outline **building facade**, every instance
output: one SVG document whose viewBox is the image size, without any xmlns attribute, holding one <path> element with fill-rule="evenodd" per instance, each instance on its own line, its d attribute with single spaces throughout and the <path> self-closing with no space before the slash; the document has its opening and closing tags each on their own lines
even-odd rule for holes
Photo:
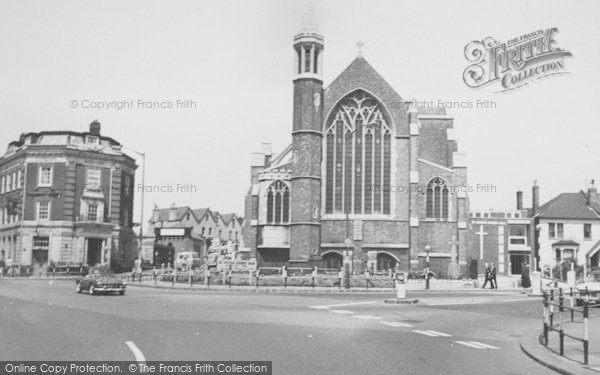
<svg viewBox="0 0 600 375">
<path fill-rule="evenodd" d="M 587 190 L 574 193 L 562 193 L 540 206 L 536 211 L 534 216 L 535 224 L 537 229 L 535 239 L 538 249 L 536 258 L 541 269 L 554 268 L 562 263 L 573 262 L 577 265 L 582 266 L 588 271 L 599 271 L 600 243 L 600 198 L 593 180 Z"/>
<path fill-rule="evenodd" d="M 475 277 L 479 274 L 484 273 L 486 263 L 494 263 L 498 274 L 520 277 L 524 268 L 530 266 L 532 251 L 531 239 L 532 229 L 532 223 L 529 209 L 524 209 L 522 203 L 522 192 L 517 192 L 517 204 L 516 209 L 500 210 L 474 210 L 470 213 L 471 217 L 472 231 L 470 231 L 470 253 L 468 260 L 471 276 Z"/>
<path fill-rule="evenodd" d="M 457 145 L 453 135 L 453 120 L 442 107 L 417 110 L 415 103 L 404 99 L 386 82 L 360 54 L 327 88 L 323 84 L 324 40 L 317 27 L 314 15 L 311 9 L 304 18 L 303 26 L 292 42 L 294 57 L 292 143 L 280 153 L 274 153 L 269 144 L 263 144 L 262 151 L 252 155 L 250 188 L 246 197 L 244 236 L 245 243 L 260 265 L 322 266 L 334 269 L 346 264 L 354 270 L 396 268 L 404 270 L 423 268 L 427 253 L 442 275 L 447 273 L 451 264 L 465 270 L 468 244 L 469 206 L 465 187 L 467 177 L 465 156 L 457 152 Z"/>
<path fill-rule="evenodd" d="M 32 267 L 35 272 L 44 272 L 50 264 L 110 265 L 113 269 L 126 269 L 137 255 L 132 220 L 136 162 L 124 153 L 120 144 L 111 138 L 101 135 L 100 123 L 95 121 L 90 124 L 89 132 L 51 131 L 24 134 L 16 141 L 10 143 L 6 152 L 0 159 L 0 260 L 8 267 Z"/>
<path fill-rule="evenodd" d="M 196 251 L 202 259 L 207 257 L 210 252 L 223 251 L 234 257 L 239 253 L 245 253 L 242 240 L 242 229 L 243 219 L 234 213 L 222 214 L 209 208 L 193 209 L 187 206 L 179 207 L 173 205 L 169 208 L 161 208 L 155 207 L 149 223 L 149 232 L 155 235 L 155 256 L 159 256 L 161 262 L 167 259 L 166 263 L 180 252 L 191 251 Z M 166 259 L 166 254 L 170 254 Z"/>
</svg>

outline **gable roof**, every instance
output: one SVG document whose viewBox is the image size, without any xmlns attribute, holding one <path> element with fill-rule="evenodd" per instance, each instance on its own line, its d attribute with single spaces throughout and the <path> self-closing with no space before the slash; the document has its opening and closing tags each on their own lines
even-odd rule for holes
<svg viewBox="0 0 600 375">
<path fill-rule="evenodd" d="M 323 115 L 327 116 L 332 108 L 342 99 L 348 94 L 360 89 L 366 90 L 376 96 L 387 110 L 396 128 L 395 130 L 397 134 L 408 134 L 408 113 L 406 109 L 405 101 L 391 86 L 367 61 L 363 56 L 357 56 L 341 74 L 334 79 L 324 91 Z M 322 119 L 327 122 L 327 117 Z"/>
<path fill-rule="evenodd" d="M 159 214 L 157 222 L 158 221 L 180 221 L 186 213 L 190 210 L 189 206 L 184 206 L 182 207 L 175 207 L 176 216 L 176 220 L 171 220 L 170 217 L 171 208 L 158 209 Z"/>
<path fill-rule="evenodd" d="M 229 225 L 232 219 L 236 216 L 235 213 L 228 213 L 226 214 L 222 214 L 221 216 L 223 221 L 225 225 Z"/>
<path fill-rule="evenodd" d="M 196 209 L 192 210 L 197 219 L 197 221 L 201 221 L 205 215 L 209 210 L 209 208 L 202 208 L 200 209 Z"/>
<path fill-rule="evenodd" d="M 587 198 L 584 193 L 581 192 L 577 193 L 564 193 L 560 194 L 540 207 L 539 212 L 539 218 L 591 220 L 600 220 L 600 216 L 591 208 L 587 204 Z"/>
</svg>

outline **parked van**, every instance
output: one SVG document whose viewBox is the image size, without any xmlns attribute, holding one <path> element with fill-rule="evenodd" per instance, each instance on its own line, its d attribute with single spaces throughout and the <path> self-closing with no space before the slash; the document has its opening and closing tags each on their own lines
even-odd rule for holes
<svg viewBox="0 0 600 375">
<path fill-rule="evenodd" d="M 179 270 L 187 270 L 191 268 L 195 268 L 201 266 L 201 259 L 197 252 L 182 252 L 177 255 L 175 262 L 175 267 Z"/>
</svg>

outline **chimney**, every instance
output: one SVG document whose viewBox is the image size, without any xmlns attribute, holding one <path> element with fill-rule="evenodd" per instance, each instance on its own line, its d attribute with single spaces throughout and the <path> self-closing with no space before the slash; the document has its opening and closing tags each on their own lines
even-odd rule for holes
<svg viewBox="0 0 600 375">
<path fill-rule="evenodd" d="M 516 194 L 516 209 L 518 210 L 522 210 L 523 208 L 523 192 L 521 191 L 517 191 Z"/>
<path fill-rule="evenodd" d="M 100 135 L 101 125 L 99 121 L 98 120 L 94 120 L 91 124 L 90 122 L 89 131 L 90 133 L 98 136 Z"/>
<path fill-rule="evenodd" d="M 600 209 L 600 196 L 597 191 L 597 189 L 595 186 L 595 181 L 596 180 L 592 179 L 588 188 L 587 197 L 587 202 L 588 206 L 589 206 L 596 209 Z"/>
<path fill-rule="evenodd" d="M 535 180 L 534 183 L 532 190 L 532 216 L 534 216 L 538 213 L 539 209 L 539 186 L 537 180 Z"/>
<path fill-rule="evenodd" d="M 272 144 L 270 143 L 262 143 L 261 146 L 261 150 L 264 155 L 264 162 L 263 166 L 266 168 L 270 167 L 273 152 L 272 151 Z"/>
<path fill-rule="evenodd" d="M 173 203 L 170 208 L 169 213 L 169 221 L 176 221 L 177 219 L 177 212 L 176 208 L 175 203 Z"/>
</svg>

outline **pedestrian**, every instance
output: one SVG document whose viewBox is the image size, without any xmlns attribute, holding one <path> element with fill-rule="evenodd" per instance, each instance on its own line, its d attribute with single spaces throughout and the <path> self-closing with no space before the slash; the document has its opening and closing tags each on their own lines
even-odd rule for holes
<svg viewBox="0 0 600 375">
<path fill-rule="evenodd" d="M 482 287 L 482 289 L 486 289 L 485 288 L 488 282 L 492 283 L 491 282 L 490 268 L 488 263 L 485 263 L 485 281 Z"/>
<path fill-rule="evenodd" d="M 530 272 L 528 264 L 524 263 L 522 264 L 521 285 L 524 288 L 530 288 L 531 286 L 531 281 L 529 273 Z"/>
<path fill-rule="evenodd" d="M 496 273 L 496 269 L 494 263 L 491 263 L 490 272 L 490 277 L 491 289 L 498 289 L 497 284 Z"/>
</svg>

